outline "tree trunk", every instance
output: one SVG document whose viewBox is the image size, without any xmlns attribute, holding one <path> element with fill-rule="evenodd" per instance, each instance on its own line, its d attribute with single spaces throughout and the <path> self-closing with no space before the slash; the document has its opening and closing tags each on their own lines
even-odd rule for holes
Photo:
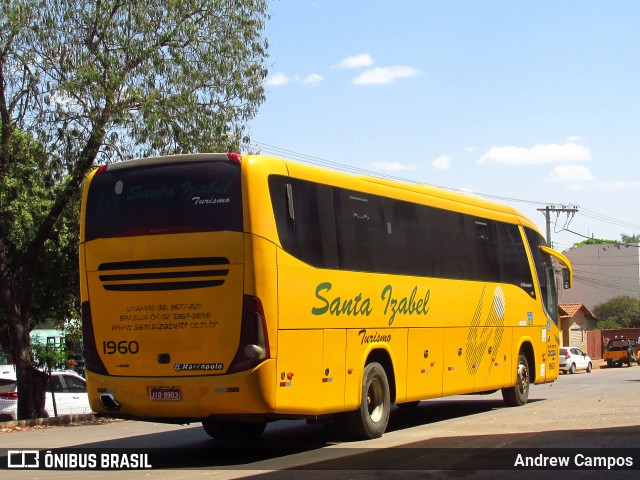
<svg viewBox="0 0 640 480">
<path fill-rule="evenodd" d="M 8 326 L 3 327 L 5 328 L 0 328 L 0 345 L 2 349 L 4 355 L 8 364 L 14 364 L 13 357 L 11 347 L 11 343 L 8 330 Z M 2 363 L 2 358 L 0 355 L 0 363 Z"/>
<path fill-rule="evenodd" d="M 9 329 L 12 341 L 12 348 L 14 360 L 16 367 L 18 398 L 18 419 L 25 419 L 40 418 L 45 416 L 45 398 L 48 375 L 34 367 L 34 358 L 30 343 L 30 331 L 28 319 L 19 318 L 9 320 Z"/>
<path fill-rule="evenodd" d="M 17 295 L 14 279 L 9 271 L 8 266 L 4 241 L 0 237 L 0 300 L 7 319 L 8 332 L 11 343 L 11 351 L 16 368 L 18 399 L 18 419 L 27 419 L 43 417 L 44 412 L 47 375 L 35 368 L 33 354 L 30 341 L 30 327 L 29 314 L 33 297 L 33 287 L 22 298 L 28 300 L 21 304 Z"/>
</svg>

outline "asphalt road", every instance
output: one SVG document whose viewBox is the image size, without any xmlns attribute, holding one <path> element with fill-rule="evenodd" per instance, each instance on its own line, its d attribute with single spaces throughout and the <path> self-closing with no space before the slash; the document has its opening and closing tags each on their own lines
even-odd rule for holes
<svg viewBox="0 0 640 480">
<path fill-rule="evenodd" d="M 601 369 L 588 374 L 563 375 L 553 384 L 532 386 L 529 403 L 523 407 L 505 408 L 500 394 L 460 396 L 422 402 L 414 409 L 393 409 L 388 431 L 382 438 L 365 442 L 351 442 L 329 436 L 323 427 L 299 421 L 281 421 L 270 424 L 261 438 L 253 444 L 226 445 L 209 438 L 199 425 L 180 426 L 126 421 L 95 425 L 69 426 L 0 434 L 0 449 L 34 449 L 41 450 L 41 460 L 46 449 L 67 448 L 66 452 L 89 452 L 98 454 L 122 447 L 133 453 L 155 452 L 148 460 L 154 467 L 148 470 L 87 471 L 15 470 L 0 472 L 3 478 L 28 479 L 62 478 L 66 479 L 109 478 L 143 479 L 250 478 L 264 480 L 281 479 L 448 478 L 481 479 L 523 477 L 529 479 L 635 478 L 640 468 L 640 367 Z M 626 470 L 593 469 L 594 456 L 622 463 Z M 550 470 L 543 469 L 540 463 L 568 460 L 571 470 L 561 470 L 549 463 Z M 522 471 L 512 469 L 517 462 L 535 464 Z"/>
</svg>

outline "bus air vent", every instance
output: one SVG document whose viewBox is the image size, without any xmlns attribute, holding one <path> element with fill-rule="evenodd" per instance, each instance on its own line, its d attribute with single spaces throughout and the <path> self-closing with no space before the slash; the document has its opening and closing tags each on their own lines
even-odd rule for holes
<svg viewBox="0 0 640 480">
<path fill-rule="evenodd" d="M 195 258 L 178 258 L 130 261 L 103 263 L 97 268 L 100 273 L 99 278 L 105 290 L 114 291 L 161 291 L 213 287 L 223 285 L 230 269 L 224 267 L 229 265 L 229 259 L 222 257 L 197 257 Z"/>
</svg>

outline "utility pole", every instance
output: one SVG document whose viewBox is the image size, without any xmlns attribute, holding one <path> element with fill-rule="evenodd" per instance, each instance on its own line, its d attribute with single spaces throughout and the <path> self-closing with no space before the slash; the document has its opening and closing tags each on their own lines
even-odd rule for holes
<svg viewBox="0 0 640 480">
<path fill-rule="evenodd" d="M 547 243 L 551 248 L 551 212 L 556 213 L 556 217 L 561 213 L 565 213 L 572 216 L 578 212 L 578 205 L 571 206 L 567 206 L 563 205 L 559 206 L 554 205 L 550 205 L 542 209 L 538 209 L 538 211 L 542 212 L 545 217 L 546 221 L 546 239 Z"/>
</svg>

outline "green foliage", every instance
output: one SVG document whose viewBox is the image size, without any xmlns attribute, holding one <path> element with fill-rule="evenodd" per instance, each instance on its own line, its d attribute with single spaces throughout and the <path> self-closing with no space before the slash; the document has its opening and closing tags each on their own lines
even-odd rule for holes
<svg viewBox="0 0 640 480">
<path fill-rule="evenodd" d="M 42 145 L 30 135 L 18 129 L 13 129 L 10 141 L 10 160 L 0 188 L 0 228 L 3 232 L 8 265 L 20 287 L 19 279 L 24 268 L 23 255 L 39 226 L 56 200 L 55 187 L 60 181 L 62 173 L 53 168 Z M 45 243 L 37 262 L 38 279 L 40 288 L 35 292 L 31 313 L 31 320 L 33 324 L 51 320 L 60 320 L 77 317 L 78 305 L 78 270 L 77 251 L 79 201 L 76 197 L 69 204 L 52 230 L 49 238 Z M 6 322 L 4 311 L 0 309 L 0 325 Z"/>
<path fill-rule="evenodd" d="M 611 240 L 592 238 L 588 239 L 574 244 L 574 247 L 578 247 L 586 245 L 599 244 L 617 244 L 622 243 L 616 240 Z"/>
<path fill-rule="evenodd" d="M 46 319 L 59 322 L 78 316 L 77 249 L 80 184 L 95 162 L 113 161 L 132 156 L 228 149 L 230 141 L 237 147 L 246 140 L 244 126 L 264 100 L 265 63 L 268 44 L 261 35 L 266 18 L 267 0 L 150 0 L 145 2 L 114 0 L 13 0 L 0 3 L 0 46 L 7 53 L 0 61 L 5 83 L 2 93 L 7 110 L 2 113 L 2 140 L 8 139 L 9 151 L 0 152 L 0 247 L 6 250 L 6 261 L 19 297 L 34 322 Z M 38 285 L 32 303 L 29 291 L 35 277 Z M 0 324 L 7 319 L 0 312 Z"/>
<path fill-rule="evenodd" d="M 64 346 L 47 342 L 42 342 L 38 340 L 32 340 L 31 344 L 31 348 L 34 354 L 35 362 L 36 366 L 43 370 L 48 372 L 65 367 L 68 355 Z"/>
<path fill-rule="evenodd" d="M 608 328 L 625 328 L 640 327 L 640 300 L 629 296 L 618 296 L 599 304 L 594 307 L 593 312 L 598 319 L 598 327 L 603 329 L 602 325 L 612 325 L 616 323 L 617 327 L 605 327 Z"/>
<path fill-rule="evenodd" d="M 580 242 L 574 244 L 574 247 L 596 244 L 622 244 L 640 243 L 640 234 L 635 234 L 629 235 L 624 233 L 620 235 L 621 239 L 620 241 L 616 240 L 608 240 L 604 239 L 590 238 Z"/>
<path fill-rule="evenodd" d="M 264 100 L 265 61 L 268 45 L 261 35 L 266 18 L 267 0 L 149 0 L 144 2 L 115 0 L 91 1 L 65 0 L 39 0 L 39 9 L 43 21 L 35 22 L 31 40 L 40 63 L 42 94 L 45 102 L 38 121 L 39 136 L 63 158 L 75 158 L 97 132 L 101 135 L 99 156 L 103 162 L 135 156 L 202 151 L 226 151 L 230 138 L 237 139 L 235 147 L 249 139 L 244 136 L 244 124 L 256 114 L 259 106 Z"/>
<path fill-rule="evenodd" d="M 606 318 L 602 320 L 598 320 L 597 325 L 598 325 L 598 329 L 604 330 L 611 329 L 618 329 L 622 328 L 622 327 L 618 321 L 613 318 Z"/>
<path fill-rule="evenodd" d="M 622 243 L 640 243 L 640 234 L 634 234 L 630 235 L 626 234 L 621 234 L 621 237 Z"/>
</svg>

